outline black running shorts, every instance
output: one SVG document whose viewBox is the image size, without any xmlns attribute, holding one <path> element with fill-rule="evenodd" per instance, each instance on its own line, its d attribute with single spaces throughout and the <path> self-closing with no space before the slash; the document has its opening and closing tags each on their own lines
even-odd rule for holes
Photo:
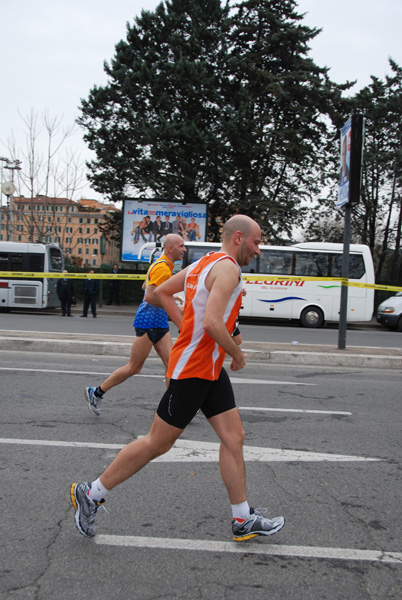
<svg viewBox="0 0 402 600">
<path fill-rule="evenodd" d="M 136 328 L 135 327 L 136 337 L 141 337 L 146 334 L 147 334 L 150 341 L 155 345 L 163 338 L 165 334 L 169 332 L 169 328 L 152 328 L 148 329 Z"/>
<path fill-rule="evenodd" d="M 213 381 L 197 378 L 180 379 L 178 380 L 171 379 L 169 386 L 161 400 L 157 410 L 157 413 L 160 418 L 172 426 L 183 429 L 191 422 L 198 410 L 201 410 L 208 419 L 231 409 L 235 408 L 235 400 L 231 383 L 228 376 L 227 372 L 222 368 L 219 379 Z"/>
</svg>

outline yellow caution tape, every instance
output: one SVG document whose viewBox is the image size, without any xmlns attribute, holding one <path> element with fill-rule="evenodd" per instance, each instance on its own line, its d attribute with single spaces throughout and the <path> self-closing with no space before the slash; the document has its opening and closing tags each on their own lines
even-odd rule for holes
<svg viewBox="0 0 402 600">
<path fill-rule="evenodd" d="M 91 279 L 124 280 L 142 280 L 146 279 L 146 274 L 114 274 L 92 273 L 52 273 L 30 272 L 14 272 L 2 271 L 0 274 L 0 278 L 6 278 L 4 279 L 13 278 L 25 279 L 38 278 L 42 279 L 44 278 L 67 279 Z"/>
<path fill-rule="evenodd" d="M 392 286 L 383 285 L 377 284 L 370 284 L 366 283 L 352 282 L 349 281 L 345 284 L 350 287 L 359 287 L 363 288 L 380 290 L 393 291 L 402 291 L 402 287 Z"/>
<path fill-rule="evenodd" d="M 242 274 L 243 281 L 247 280 L 250 281 L 264 281 L 268 282 L 275 281 L 330 281 L 347 282 L 347 279 L 342 277 L 334 278 L 328 277 L 322 278 L 312 277 L 290 276 L 282 276 L 260 275 L 256 275 Z"/>
<path fill-rule="evenodd" d="M 269 285 L 270 282 L 280 281 L 315 281 L 319 282 L 328 281 L 333 281 L 340 282 L 340 284 L 350 287 L 359 287 L 369 289 L 373 289 L 391 291 L 402 291 L 402 287 L 376 284 L 361 283 L 350 281 L 346 278 L 338 278 L 324 277 L 326 278 L 287 276 L 253 275 L 243 274 L 242 277 L 243 281 L 261 281 Z"/>
<path fill-rule="evenodd" d="M 89 279 L 112 280 L 142 280 L 146 279 L 146 274 L 117 274 L 95 273 L 59 273 L 23 272 L 0 271 L 0 278 L 7 279 L 15 278 L 24 279 L 38 278 L 73 279 Z M 402 287 L 354 282 L 350 281 L 346 278 L 338 277 L 328 277 L 324 278 L 310 277 L 286 276 L 256 275 L 248 274 L 242 274 L 243 281 L 260 281 L 268 284 L 276 281 L 280 282 L 293 281 L 316 281 L 320 282 L 327 281 L 334 281 L 346 286 L 389 291 L 402 291 Z"/>
</svg>

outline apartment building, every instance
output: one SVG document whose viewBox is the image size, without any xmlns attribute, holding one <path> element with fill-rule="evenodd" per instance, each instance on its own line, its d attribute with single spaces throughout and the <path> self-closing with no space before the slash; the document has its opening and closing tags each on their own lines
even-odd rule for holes
<svg viewBox="0 0 402 600">
<path fill-rule="evenodd" d="M 62 247 L 66 259 L 78 266 L 99 267 L 103 264 L 111 265 L 119 261 L 120 251 L 115 241 L 106 241 L 98 226 L 105 220 L 106 215 L 122 211 L 113 205 L 107 205 L 95 200 L 83 199 L 77 202 L 64 198 L 55 198 L 44 196 L 38 196 L 34 198 L 27 198 L 22 196 L 11 198 L 11 206 L 1 207 L 0 216 L 0 240 L 28 242 L 58 243 Z"/>
</svg>

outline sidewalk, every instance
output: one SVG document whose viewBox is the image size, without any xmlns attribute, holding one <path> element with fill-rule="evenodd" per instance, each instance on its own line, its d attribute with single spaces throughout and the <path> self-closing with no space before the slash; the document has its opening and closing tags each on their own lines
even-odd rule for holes
<svg viewBox="0 0 402 600">
<path fill-rule="evenodd" d="M 360 347 L 354 346 L 341 350 L 333 346 L 304 344 L 257 342 L 243 342 L 242 349 L 246 353 L 248 362 L 263 362 L 273 364 L 306 365 L 358 368 L 402 369 L 402 348 Z M 102 355 L 129 357 L 132 343 L 132 335 L 108 335 L 106 341 L 104 335 L 94 334 L 27 332 L 0 330 L 0 350 L 13 351 L 23 351 Z M 99 315 L 128 315 L 134 317 L 136 306 L 125 306 L 105 305 L 97 309 Z M 82 307 L 78 305 L 72 312 L 77 316 L 82 314 Z M 156 352 L 152 350 L 151 356 L 157 356 Z M 374 320 L 372 325 L 377 326 Z"/>
</svg>

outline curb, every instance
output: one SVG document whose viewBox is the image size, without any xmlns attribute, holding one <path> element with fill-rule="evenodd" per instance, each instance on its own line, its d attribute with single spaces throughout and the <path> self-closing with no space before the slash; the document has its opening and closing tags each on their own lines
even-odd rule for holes
<svg viewBox="0 0 402 600">
<path fill-rule="evenodd" d="M 346 350 L 336 350 L 333 346 L 301 345 L 296 349 L 288 349 L 292 344 L 273 344 L 258 342 L 243 342 L 243 349 L 249 362 L 262 362 L 272 364 L 281 364 L 361 368 L 389 369 L 393 370 L 402 369 L 402 350 L 398 348 L 393 349 L 385 348 L 352 347 Z M 132 344 L 132 336 L 109 336 L 107 341 L 101 336 L 94 334 L 44 334 L 40 332 L 32 332 L 24 334 L 20 332 L 8 332 L 3 330 L 0 334 L 0 350 L 6 351 L 29 352 L 47 352 L 66 354 L 114 356 L 129 357 Z M 150 356 L 157 357 L 156 351 L 152 348 Z"/>
</svg>

